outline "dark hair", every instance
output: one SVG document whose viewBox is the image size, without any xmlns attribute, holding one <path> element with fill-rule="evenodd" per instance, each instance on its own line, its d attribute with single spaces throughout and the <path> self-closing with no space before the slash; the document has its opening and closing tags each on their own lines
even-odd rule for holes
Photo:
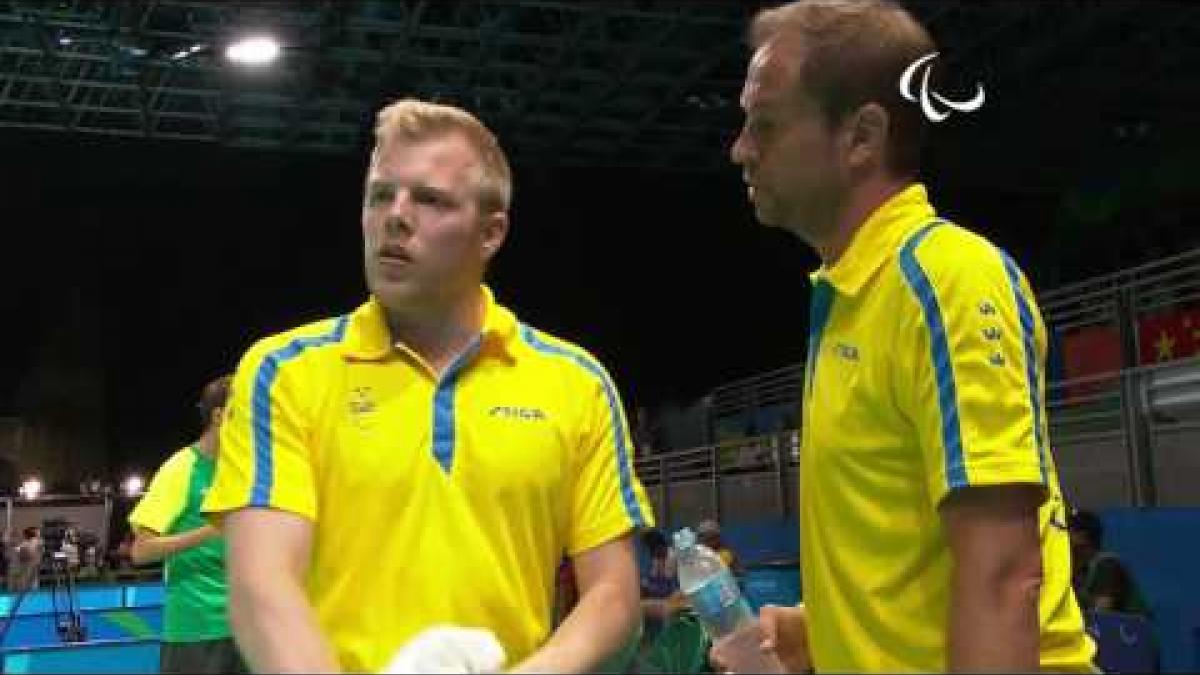
<svg viewBox="0 0 1200 675">
<path fill-rule="evenodd" d="M 39 528 L 35 526 L 29 526 L 24 528 L 23 532 L 25 539 L 31 539 L 37 536 Z"/>
<path fill-rule="evenodd" d="M 1076 510 L 1071 513 L 1069 521 L 1069 530 L 1081 532 L 1087 536 L 1094 546 L 1098 547 L 1102 546 L 1104 530 L 1103 524 L 1099 517 L 1094 513 L 1086 510 Z"/>
<path fill-rule="evenodd" d="M 642 543 L 653 558 L 666 554 L 669 549 L 669 545 L 664 534 L 656 529 L 651 529 L 644 532 L 642 536 Z"/>
<path fill-rule="evenodd" d="M 219 377 L 206 384 L 196 405 L 200 415 L 202 427 L 207 428 L 211 421 L 212 412 L 216 409 L 224 406 L 228 398 L 232 377 L 227 374 Z"/>
<path fill-rule="evenodd" d="M 798 79 L 802 94 L 816 101 L 830 126 L 836 126 L 849 114 L 869 103 L 876 103 L 886 110 L 889 119 L 886 164 L 890 172 L 901 177 L 914 177 L 919 169 L 921 148 L 928 126 L 918 106 L 905 100 L 898 89 L 903 71 L 918 58 L 937 50 L 935 43 L 923 26 L 904 8 L 888 0 L 802 0 L 759 12 L 750 26 L 749 42 L 756 50 L 780 35 L 798 38 L 800 65 Z"/>
</svg>

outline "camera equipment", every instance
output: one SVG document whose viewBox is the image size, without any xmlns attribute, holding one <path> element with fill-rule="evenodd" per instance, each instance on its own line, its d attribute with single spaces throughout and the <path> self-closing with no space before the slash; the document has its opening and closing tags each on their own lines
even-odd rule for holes
<svg viewBox="0 0 1200 675">
<path fill-rule="evenodd" d="M 62 550 L 64 543 L 69 542 L 78 548 L 79 542 L 69 535 L 70 526 L 63 518 L 44 519 L 42 529 L 42 558 L 39 565 L 30 566 L 27 578 L 20 580 L 21 590 L 12 606 L 4 624 L 0 629 L 0 645 L 18 614 L 21 606 L 40 574 L 48 571 L 51 583 L 50 594 L 55 627 L 61 642 L 65 644 L 86 641 L 86 632 L 82 620 L 74 574 L 69 556 Z"/>
</svg>

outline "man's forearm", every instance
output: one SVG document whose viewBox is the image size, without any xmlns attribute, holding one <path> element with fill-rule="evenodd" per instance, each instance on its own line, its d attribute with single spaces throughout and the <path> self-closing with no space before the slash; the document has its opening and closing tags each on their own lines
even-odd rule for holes
<svg viewBox="0 0 1200 675">
<path fill-rule="evenodd" d="M 630 594 L 612 585 L 601 585 L 584 593 L 577 605 L 543 648 L 515 667 L 512 672 L 527 673 L 580 673 L 594 670 L 608 658 L 617 653 L 635 638 L 640 621 L 640 605 L 636 591 Z"/>
<path fill-rule="evenodd" d="M 949 653 L 947 667 L 950 672 L 1036 672 L 1039 668 L 1038 584 L 1036 580 L 989 584 L 977 583 L 956 587 L 952 592 L 948 631 Z"/>
<path fill-rule="evenodd" d="M 131 551 L 131 558 L 135 565 L 144 565 L 160 561 L 169 556 L 189 549 L 199 545 L 214 537 L 219 536 L 219 532 L 209 524 L 177 535 L 162 536 L 148 535 L 140 535 L 135 541 Z"/>
<path fill-rule="evenodd" d="M 239 648 L 254 672 L 310 672 L 332 673 L 340 671 L 332 649 L 318 626 L 315 615 L 301 587 L 290 580 L 276 578 L 271 580 L 248 580 L 231 589 L 229 607 L 229 618 Z"/>
</svg>

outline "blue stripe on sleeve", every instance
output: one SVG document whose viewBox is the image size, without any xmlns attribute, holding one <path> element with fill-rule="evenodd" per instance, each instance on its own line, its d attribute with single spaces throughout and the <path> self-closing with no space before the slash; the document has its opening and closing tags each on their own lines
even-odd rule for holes
<svg viewBox="0 0 1200 675">
<path fill-rule="evenodd" d="M 255 507 L 269 506 L 274 477 L 274 442 L 272 426 L 271 391 L 282 364 L 297 357 L 306 349 L 339 342 L 343 339 L 348 322 L 347 315 L 337 319 L 332 329 L 327 333 L 319 336 L 295 338 L 282 347 L 271 352 L 264 357 L 254 375 L 251 403 L 251 426 L 253 434 L 254 450 L 253 480 L 249 505 Z"/>
<path fill-rule="evenodd" d="M 935 291 L 915 255 L 916 248 L 942 221 L 937 221 L 926 226 L 910 237 L 900 251 L 900 265 L 905 278 L 920 303 L 930 338 L 930 357 L 934 367 L 939 407 L 941 415 L 941 432 L 945 455 L 945 472 L 950 490 L 969 485 L 963 453 L 956 387 L 945 326 Z"/>
<path fill-rule="evenodd" d="M 1026 367 L 1026 375 L 1034 432 L 1042 483 L 1047 484 L 1047 473 L 1045 443 L 1042 431 L 1042 412 L 1040 392 L 1040 379 L 1038 373 L 1038 360 L 1035 345 L 1035 330 L 1033 312 L 1022 288 L 1020 273 L 1014 261 L 1006 252 L 999 250 L 1010 282 L 1019 314 Z"/>
<path fill-rule="evenodd" d="M 608 403 L 617 454 L 618 477 L 623 506 L 634 527 L 639 528 L 644 527 L 646 523 L 634 491 L 629 462 L 629 451 L 626 445 L 626 435 L 619 400 L 613 383 L 599 364 L 583 355 L 541 340 L 532 328 L 521 324 L 520 333 L 524 341 L 537 351 L 565 358 L 575 363 L 600 380 Z"/>
</svg>

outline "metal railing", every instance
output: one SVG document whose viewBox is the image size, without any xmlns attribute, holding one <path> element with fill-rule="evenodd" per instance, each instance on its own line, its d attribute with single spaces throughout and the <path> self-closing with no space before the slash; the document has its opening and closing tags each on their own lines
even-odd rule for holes
<svg viewBox="0 0 1200 675">
<path fill-rule="evenodd" d="M 1048 384 L 1047 414 L 1051 440 L 1067 496 L 1088 505 L 1179 505 L 1200 503 L 1200 490 L 1191 489 L 1189 480 L 1200 486 L 1200 361 L 1192 358 L 1157 364 L 1140 364 L 1139 322 L 1147 316 L 1192 302 L 1200 302 L 1200 248 L 1171 257 L 1041 293 L 1039 301 L 1049 330 L 1065 339 L 1078 330 L 1096 327 L 1113 330 L 1120 352 L 1119 366 L 1112 371 Z M 672 505 L 669 493 L 701 484 L 711 485 L 711 494 L 690 498 L 688 509 L 705 505 L 716 516 L 731 499 L 725 482 L 731 477 L 777 474 L 768 482 L 786 487 L 795 467 L 796 453 L 764 462 L 762 457 L 796 441 L 797 432 L 788 430 L 779 433 L 730 441 L 639 460 L 639 474 L 668 511 Z M 758 413 L 792 407 L 798 415 L 804 365 L 800 362 L 718 387 L 709 394 L 708 439 L 719 436 L 718 430 L 736 429 Z M 779 501 L 782 516 L 789 504 Z"/>
<path fill-rule="evenodd" d="M 1047 408 L 1050 446 L 1065 495 L 1072 505 L 1090 508 L 1114 506 L 1200 506 L 1200 356 L 1058 383 L 1050 387 Z M 636 470 L 664 522 L 692 522 L 707 517 L 738 520 L 792 515 L 798 491 L 799 430 L 788 431 L 739 439 L 636 459 Z"/>
</svg>

